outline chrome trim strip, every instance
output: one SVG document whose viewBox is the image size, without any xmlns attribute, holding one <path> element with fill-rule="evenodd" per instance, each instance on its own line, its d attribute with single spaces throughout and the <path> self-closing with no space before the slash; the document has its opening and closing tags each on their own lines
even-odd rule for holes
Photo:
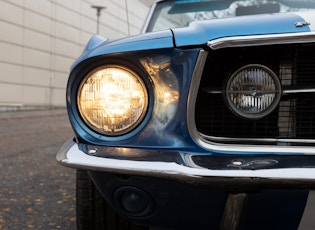
<svg viewBox="0 0 315 230">
<path fill-rule="evenodd" d="M 215 177 L 222 178 L 253 178 L 270 179 L 292 181 L 306 180 L 315 181 L 315 168 L 284 168 L 272 169 L 250 170 L 244 169 L 214 170 L 198 167 L 187 166 L 171 162 L 155 161 L 156 162 L 148 161 L 144 161 L 128 160 L 105 158 L 88 155 L 79 149 L 77 144 L 70 140 L 63 145 L 59 151 L 56 158 L 59 164 L 69 167 L 90 170 L 109 172 L 113 172 L 137 175 L 155 176 L 159 177 L 175 179 L 182 179 L 186 181 L 192 180 L 199 181 L 205 178 L 211 178 Z M 230 182 L 233 183 L 234 179 Z"/>
<path fill-rule="evenodd" d="M 214 137 L 214 139 L 211 137 L 201 135 L 198 131 L 195 125 L 195 106 L 198 92 L 203 70 L 205 65 L 208 52 L 204 51 L 200 51 L 193 75 L 189 93 L 187 103 L 187 124 L 190 135 L 194 142 L 199 146 L 209 151 L 214 152 L 225 154 L 268 154 L 286 154 L 290 155 L 294 154 L 307 155 L 315 155 L 315 148 L 311 146 L 304 146 L 266 145 L 253 145 L 231 144 L 227 143 L 229 142 L 237 141 L 239 139 L 222 138 L 221 141 L 226 143 L 216 143 L 215 138 L 219 139 L 221 137 Z M 255 139 L 261 143 L 268 142 L 280 142 L 278 143 L 286 142 L 286 139 Z M 315 140 L 306 140 L 302 139 L 303 143 L 315 143 Z M 296 139 L 294 142 L 296 143 L 300 143 L 301 139 Z M 243 141 L 248 141 L 248 139 L 240 139 Z M 293 143 L 291 139 L 288 140 Z"/>
<path fill-rule="evenodd" d="M 202 50 L 199 54 L 195 67 L 192 78 L 187 101 L 187 125 L 190 135 L 197 145 L 201 145 L 199 143 L 200 137 L 199 133 L 196 128 L 195 123 L 195 108 L 197 96 L 199 89 L 201 79 L 204 68 L 208 54 L 208 52 Z"/>
<path fill-rule="evenodd" d="M 282 92 L 284 95 L 289 94 L 307 93 L 315 93 L 315 88 L 311 88 L 307 89 L 284 89 Z M 223 92 L 222 90 L 208 89 L 204 89 L 203 92 L 210 94 L 222 94 Z"/>
<path fill-rule="evenodd" d="M 152 17 L 155 10 L 155 9 L 159 3 L 164 1 L 166 0 L 158 0 L 154 2 L 153 3 L 149 9 L 149 11 L 144 22 L 144 25 L 143 25 L 141 30 L 140 33 L 146 33 L 150 22 L 151 22 Z"/>
<path fill-rule="evenodd" d="M 155 8 L 156 8 L 157 3 L 153 3 L 153 4 L 150 8 L 145 20 L 144 24 L 140 32 L 141 33 L 146 33 L 149 25 L 149 19 L 151 19 Z"/>
<path fill-rule="evenodd" d="M 201 133 L 199 133 L 200 136 L 202 141 L 209 144 L 214 144 L 215 141 L 223 143 L 221 144 L 226 144 L 238 142 L 245 142 L 249 143 L 245 146 L 249 146 L 251 142 L 252 143 L 254 142 L 262 144 L 273 143 L 282 143 L 303 144 L 315 144 L 315 139 L 299 139 L 279 138 L 236 138 L 228 137 L 230 138 L 225 137 L 213 136 L 208 136 Z M 287 146 L 287 152 L 292 152 L 291 148 L 301 148 L 301 146 L 291 147 L 293 146 Z M 308 151 L 308 153 L 309 153 L 313 155 L 315 154 L 315 151 Z M 266 148 L 270 147 L 270 145 L 266 146 L 260 145 L 256 145 Z M 279 148 L 282 146 L 273 146 Z M 210 150 L 211 148 L 212 147 L 207 148 Z M 298 151 L 302 153 L 302 150 Z M 306 154 L 306 152 L 303 152 L 303 154 Z M 240 144 L 235 144 L 238 145 L 242 145 Z"/>
<path fill-rule="evenodd" d="M 269 154 L 274 155 L 272 154 L 285 155 L 315 155 L 315 148 L 311 146 L 291 146 L 281 145 L 281 140 L 265 139 L 265 142 L 274 142 L 279 141 L 280 145 L 267 145 L 267 143 L 263 144 L 262 139 L 258 140 L 262 145 L 239 144 L 231 143 L 227 143 L 230 142 L 237 141 L 237 139 L 226 138 L 222 138 L 221 143 L 218 143 L 208 139 L 208 140 L 204 139 L 198 131 L 195 129 L 190 131 L 192 136 L 196 144 L 201 147 L 209 151 L 214 152 L 221 154 L 238 155 L 260 155 L 258 154 L 264 155 Z M 314 142 L 312 139 L 307 142 L 303 139 L 303 143 L 313 144 Z M 247 142 L 252 140 L 242 139 L 242 141 Z M 300 143 L 298 139 L 296 143 Z"/>
<path fill-rule="evenodd" d="M 314 88 L 310 88 L 308 89 L 291 89 L 283 90 L 283 94 L 288 94 L 303 93 L 315 93 L 315 89 Z"/>
<path fill-rule="evenodd" d="M 208 41 L 207 45 L 213 50 L 224 48 L 233 47 L 240 47 L 260 45 L 286 44 L 291 43 L 315 43 L 315 32 L 304 32 L 303 33 L 299 33 L 277 34 L 259 35 L 243 36 L 239 36 L 219 38 L 214 40 Z"/>
<path fill-rule="evenodd" d="M 279 143 L 301 143 L 314 144 L 315 142 L 315 140 L 313 139 L 289 139 L 282 138 L 284 139 L 276 138 L 260 138 L 262 139 L 256 138 L 228 138 L 224 137 L 208 136 L 200 133 L 200 136 L 205 139 L 206 142 L 208 140 L 209 142 L 214 141 L 219 141 L 227 143 L 232 142 L 241 142 L 239 141 L 247 142 L 251 142 L 270 143 L 274 142 Z"/>
</svg>

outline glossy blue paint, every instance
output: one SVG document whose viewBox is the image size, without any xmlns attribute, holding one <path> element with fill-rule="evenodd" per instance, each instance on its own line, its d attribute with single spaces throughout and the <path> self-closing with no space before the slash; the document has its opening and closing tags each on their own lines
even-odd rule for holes
<svg viewBox="0 0 315 230">
<path fill-rule="evenodd" d="M 189 25 L 189 27 L 173 29 L 175 43 L 176 47 L 190 46 L 195 45 L 204 45 L 211 40 L 225 37 L 254 35 L 277 34 L 290 33 L 305 32 L 309 32 L 310 30 L 309 26 L 298 27 L 294 26 L 296 22 L 304 21 L 304 19 L 293 13 L 284 13 L 282 14 L 272 14 L 249 16 L 242 16 L 234 18 L 229 18 L 213 20 L 193 22 Z"/>
<path fill-rule="evenodd" d="M 172 31 L 168 30 L 164 30 L 166 31 L 161 31 L 157 32 L 142 34 L 138 35 L 117 40 L 108 40 L 105 38 L 102 39 L 100 36 L 96 36 L 92 37 L 84 50 L 82 54 L 75 62 L 72 66 L 73 69 L 80 62 L 90 58 L 102 55 L 111 54 L 122 52 L 128 52 L 145 50 L 149 50 L 170 48 L 174 47 Z"/>
<path fill-rule="evenodd" d="M 189 27 L 170 30 L 143 34 L 114 41 L 110 41 L 98 36 L 91 39 L 83 53 L 73 66 L 68 85 L 67 99 L 68 111 L 72 125 L 81 143 L 104 146 L 113 146 L 130 148 L 153 149 L 165 150 L 170 149 L 203 154 L 204 153 L 216 155 L 240 154 L 239 151 L 206 150 L 198 146 L 192 139 L 187 127 L 187 101 L 190 85 L 198 54 L 202 48 L 189 49 L 189 46 L 203 46 L 210 40 L 222 37 L 282 33 L 305 32 L 309 31 L 309 27 L 295 27 L 295 23 L 304 19 L 294 14 L 285 14 L 250 16 L 207 21 L 193 22 Z M 76 108 L 76 90 L 81 80 L 89 70 L 98 66 L 95 64 L 90 68 L 91 63 L 96 63 L 102 64 L 104 59 L 111 60 L 121 59 L 129 60 L 146 71 L 149 76 L 143 76 L 150 86 L 149 92 L 151 99 L 149 112 L 144 121 L 133 131 L 125 135 L 116 137 L 107 137 L 92 131 L 82 120 Z M 166 92 L 175 91 L 179 93 L 178 101 L 166 105 L 158 104 L 163 98 L 156 97 L 164 92 L 160 86 L 165 87 Z M 263 152 L 246 152 L 251 155 L 264 154 Z M 182 46 L 183 49 L 174 48 L 174 41 L 173 34 L 174 32 L 176 47 Z"/>
<path fill-rule="evenodd" d="M 210 50 L 206 43 L 214 39 L 237 36 L 279 34 L 311 31 L 308 25 L 295 27 L 295 22 L 304 22 L 303 18 L 291 13 L 286 14 L 251 16 L 191 23 L 190 27 L 144 34 L 114 41 L 95 35 L 87 45 L 81 56 L 74 64 L 68 81 L 67 92 L 67 104 L 68 114 L 77 139 L 76 145 L 71 141 L 63 146 L 58 154 L 57 160 L 66 166 L 89 170 L 89 175 L 107 201 L 118 213 L 145 225 L 184 229 L 215 229 L 224 228 L 222 224 L 233 220 L 225 216 L 226 211 L 228 215 L 239 214 L 240 229 L 297 229 L 308 201 L 308 189 L 314 189 L 313 157 L 302 156 L 307 148 L 280 146 L 267 146 L 261 145 L 253 146 L 233 144 L 211 144 L 210 138 L 205 146 L 197 137 L 194 141 L 191 136 L 198 136 L 190 126 L 190 133 L 186 123 L 193 122 L 195 109 L 190 109 L 199 86 L 198 78 L 201 74 L 203 61 L 206 61 L 206 70 L 201 78 L 218 76 L 212 67 L 220 62 L 210 63 L 216 56 L 217 50 Z M 77 106 L 77 90 L 85 76 L 94 69 L 106 64 L 113 65 L 120 65 L 131 69 L 141 77 L 146 85 L 149 97 L 149 108 L 144 120 L 135 129 L 124 135 L 112 137 L 100 134 L 90 129 L 80 116 Z M 121 205 L 120 194 L 127 189 L 141 190 L 146 198 L 150 201 L 147 209 L 142 213 L 128 213 Z M 243 212 L 239 213 L 238 207 L 242 207 L 246 203 Z M 229 55 L 234 58 L 234 52 L 223 53 Z M 225 60 L 226 55 L 221 56 L 220 63 Z M 225 69 L 225 64 L 217 66 Z M 204 106 L 209 106 L 204 98 Z M 204 59 L 208 53 L 209 60 Z"/>
<path fill-rule="evenodd" d="M 97 47 L 98 47 L 104 43 L 110 40 L 108 40 L 108 39 L 99 35 L 94 35 L 89 41 L 86 46 L 84 52 L 87 52 L 96 48 Z"/>
<path fill-rule="evenodd" d="M 105 52 L 106 44 L 93 50 L 93 58 L 88 58 L 79 63 L 73 70 L 69 78 L 68 84 L 67 99 L 68 113 L 73 127 L 81 143 L 104 146 L 110 146 L 138 148 L 159 149 L 178 149 L 197 152 L 205 152 L 206 151 L 198 147 L 190 137 L 187 126 L 187 100 L 192 76 L 200 49 L 191 49 L 185 50 L 169 48 L 170 49 L 161 49 L 154 52 L 150 49 L 131 52 L 122 52 L 105 56 L 96 54 Z M 76 102 L 76 91 L 81 81 L 89 71 L 107 62 L 107 61 L 120 63 L 126 65 L 140 66 L 144 71 L 141 76 L 147 84 L 150 97 L 149 108 L 148 112 L 143 122 L 134 130 L 127 134 L 116 137 L 110 137 L 99 134 L 90 129 L 82 120 L 77 109 Z M 165 102 L 164 93 L 172 93 L 175 99 L 169 102 Z"/>
</svg>

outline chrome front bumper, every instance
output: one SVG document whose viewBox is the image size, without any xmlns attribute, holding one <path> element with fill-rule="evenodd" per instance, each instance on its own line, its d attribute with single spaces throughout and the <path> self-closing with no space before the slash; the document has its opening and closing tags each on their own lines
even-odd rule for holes
<svg viewBox="0 0 315 230">
<path fill-rule="evenodd" d="M 272 184 L 274 185 L 280 182 L 285 184 L 294 186 L 296 185 L 309 188 L 315 186 L 315 168 L 311 167 L 305 168 L 283 168 L 261 169 L 254 170 L 250 169 L 230 169 L 226 170 L 203 168 L 194 163 L 191 157 L 187 157 L 187 154 L 183 154 L 179 152 L 174 153 L 183 159 L 181 164 L 174 162 L 166 161 L 164 162 L 162 158 L 154 161 L 117 159 L 101 157 L 89 155 L 80 150 L 78 144 L 72 140 L 68 140 L 60 149 L 56 157 L 57 160 L 61 165 L 73 168 L 95 171 L 109 172 L 133 175 L 141 175 L 181 180 L 192 183 L 197 182 L 205 183 L 205 180 L 222 179 L 226 182 L 230 181 L 237 184 L 240 179 L 243 182 L 253 184 Z"/>
</svg>

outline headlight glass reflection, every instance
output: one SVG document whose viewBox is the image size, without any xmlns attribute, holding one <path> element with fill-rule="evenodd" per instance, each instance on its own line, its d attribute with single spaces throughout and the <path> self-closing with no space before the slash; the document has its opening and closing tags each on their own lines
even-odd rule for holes
<svg viewBox="0 0 315 230">
<path fill-rule="evenodd" d="M 265 66 L 261 65 L 252 64 L 243 67 L 238 70 L 232 74 L 227 83 L 225 91 L 226 93 L 226 98 L 229 106 L 235 113 L 244 118 L 251 119 L 258 119 L 263 117 L 267 115 L 273 111 L 277 106 L 280 100 L 281 94 L 281 84 L 277 76 L 272 70 Z"/>
<path fill-rule="evenodd" d="M 137 126 L 145 115 L 148 103 L 148 97 L 145 85 L 137 74 L 129 69 L 118 66 L 105 66 L 90 73 L 82 82 L 79 88 L 77 99 L 79 111 L 83 119 L 89 127 L 95 131 L 108 136 L 115 136 L 122 135 L 130 131 Z"/>
</svg>

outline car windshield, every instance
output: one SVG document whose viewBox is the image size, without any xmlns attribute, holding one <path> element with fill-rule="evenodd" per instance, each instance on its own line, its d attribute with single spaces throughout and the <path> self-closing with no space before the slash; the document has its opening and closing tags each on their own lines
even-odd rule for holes
<svg viewBox="0 0 315 230">
<path fill-rule="evenodd" d="M 146 29 L 146 32 L 155 31 L 172 28 L 187 26 L 190 22 L 198 20 L 206 20 L 231 17 L 246 15 L 251 15 L 268 13 L 272 13 L 296 11 L 303 11 L 313 9 L 315 9 L 315 0 L 278 0 L 274 1 L 266 0 L 243 0 L 239 1 L 227 0 L 171 0 L 165 1 L 158 2 L 151 17 Z"/>
</svg>

